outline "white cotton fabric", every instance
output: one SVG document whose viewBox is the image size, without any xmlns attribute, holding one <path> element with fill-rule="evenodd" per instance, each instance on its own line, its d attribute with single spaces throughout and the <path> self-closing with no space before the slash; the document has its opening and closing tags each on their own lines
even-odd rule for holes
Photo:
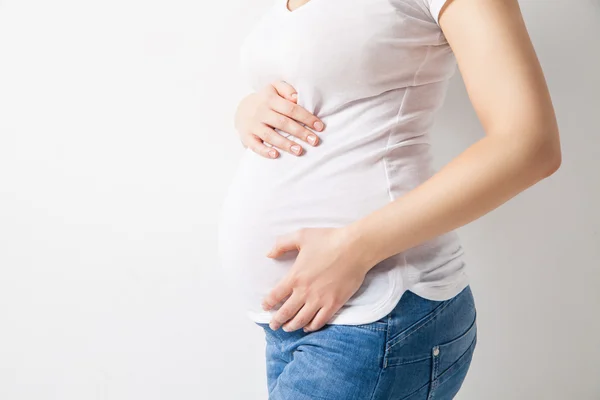
<svg viewBox="0 0 600 400">
<path fill-rule="evenodd" d="M 413 189 L 431 176 L 430 132 L 436 111 L 442 106 L 449 80 L 456 70 L 455 57 L 438 24 L 438 14 L 443 4 L 443 0 L 312 0 L 292 12 L 287 9 L 287 0 L 275 0 L 273 5 L 251 31 L 241 48 L 241 65 L 248 83 L 257 91 L 274 80 L 288 81 L 298 92 L 298 103 L 322 119 L 326 126 L 320 145 L 313 147 L 292 136 L 279 132 L 305 147 L 305 154 L 299 157 L 281 151 L 279 159 L 266 159 L 247 149 L 243 155 L 224 202 L 219 225 L 219 254 L 222 268 L 231 284 L 231 295 L 238 297 L 248 316 L 255 322 L 269 322 L 277 308 L 268 312 L 262 310 L 261 301 L 292 267 L 297 252 L 290 252 L 278 259 L 266 258 L 265 253 L 274 246 L 276 237 L 305 227 L 342 227 L 367 215 Z M 462 247 L 454 230 L 385 260 L 369 271 L 362 286 L 328 323 L 333 324 L 363 324 L 377 320 L 392 310 L 406 289 L 431 300 L 447 300 L 468 286 Z"/>
</svg>

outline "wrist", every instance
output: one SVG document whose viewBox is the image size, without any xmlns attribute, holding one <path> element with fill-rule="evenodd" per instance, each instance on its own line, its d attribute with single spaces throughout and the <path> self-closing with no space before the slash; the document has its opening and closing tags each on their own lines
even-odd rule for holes
<svg viewBox="0 0 600 400">
<path fill-rule="evenodd" d="M 380 257 L 376 248 L 371 241 L 369 235 L 361 225 L 357 223 L 352 223 L 342 228 L 342 232 L 348 251 L 352 254 L 352 258 L 367 272 L 382 260 Z"/>
</svg>

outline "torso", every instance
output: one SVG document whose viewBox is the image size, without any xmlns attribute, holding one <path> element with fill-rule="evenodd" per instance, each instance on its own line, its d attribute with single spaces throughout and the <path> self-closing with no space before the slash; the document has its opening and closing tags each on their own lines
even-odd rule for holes
<svg viewBox="0 0 600 400">
<path fill-rule="evenodd" d="M 429 135 L 435 112 L 442 104 L 449 79 L 455 71 L 455 59 L 438 26 L 418 0 L 324 0 L 294 1 L 277 0 L 246 39 L 241 52 L 243 71 L 256 91 L 275 79 L 288 81 L 298 92 L 298 103 L 321 118 L 326 126 L 318 147 L 303 146 L 306 154 L 298 157 L 282 152 L 277 160 L 263 158 L 248 149 L 243 156 L 224 203 L 219 228 L 219 252 L 222 265 L 249 315 L 255 322 L 268 322 L 273 312 L 263 312 L 259 302 L 287 273 L 297 253 L 289 253 L 277 261 L 264 256 L 279 235 L 306 227 L 339 227 L 363 217 L 419 185 L 432 174 Z M 431 299 L 446 299 L 460 292 L 467 284 L 463 269 L 462 248 L 455 233 L 451 232 L 383 261 L 370 271 L 360 289 L 329 322 L 356 324 L 372 322 L 390 312 L 407 288 Z M 282 133 L 291 140 L 300 142 L 295 137 Z"/>
</svg>

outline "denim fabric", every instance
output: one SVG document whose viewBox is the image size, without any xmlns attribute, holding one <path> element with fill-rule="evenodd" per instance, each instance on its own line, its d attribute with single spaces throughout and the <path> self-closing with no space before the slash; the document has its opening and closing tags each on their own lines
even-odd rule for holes
<svg viewBox="0 0 600 400">
<path fill-rule="evenodd" d="M 281 329 L 274 331 L 265 323 L 256 323 L 265 331 L 266 347 L 267 383 L 270 400 L 307 400 L 316 399 L 339 400 L 446 400 L 454 398 L 467 374 L 476 344 L 477 334 L 475 305 L 471 290 L 468 286 L 460 294 L 446 301 L 434 301 L 425 299 L 409 291 L 405 292 L 395 308 L 386 316 L 372 323 L 360 325 L 327 324 L 319 330 L 307 333 L 301 330 L 286 332 Z"/>
</svg>

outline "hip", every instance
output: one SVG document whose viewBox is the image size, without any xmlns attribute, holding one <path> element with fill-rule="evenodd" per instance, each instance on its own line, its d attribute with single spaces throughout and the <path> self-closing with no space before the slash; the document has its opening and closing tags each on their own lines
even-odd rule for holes
<svg viewBox="0 0 600 400">
<path fill-rule="evenodd" d="M 390 313 L 376 321 L 361 325 L 326 325 L 318 331 L 306 333 L 301 330 L 290 332 L 271 330 L 267 324 L 257 324 L 264 329 L 266 337 L 267 378 L 271 399 L 295 398 L 362 399 L 380 399 L 403 398 L 414 400 L 421 399 L 451 399 L 460 388 L 468 370 L 475 349 L 477 333 L 475 303 L 469 286 L 447 301 L 434 301 L 423 298 L 407 290 Z"/>
</svg>

